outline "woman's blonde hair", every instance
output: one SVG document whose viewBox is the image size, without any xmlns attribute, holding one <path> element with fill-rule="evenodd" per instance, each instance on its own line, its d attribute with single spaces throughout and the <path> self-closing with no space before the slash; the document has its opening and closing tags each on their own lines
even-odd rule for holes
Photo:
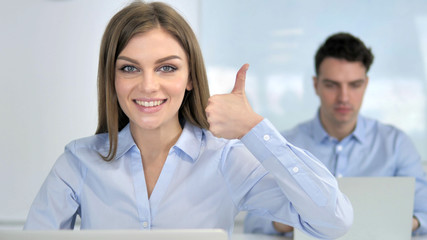
<svg viewBox="0 0 427 240">
<path fill-rule="evenodd" d="M 171 7 L 163 3 L 157 2 L 147 3 L 135 1 L 114 15 L 107 26 L 102 39 L 100 51 L 98 73 L 98 126 L 95 134 L 104 133 L 109 133 L 109 151 L 107 156 L 102 156 L 104 160 L 109 161 L 115 158 L 118 144 L 118 132 L 126 126 L 129 122 L 128 118 L 119 106 L 115 86 L 115 66 L 118 55 L 125 47 L 129 41 L 134 35 L 147 32 L 155 28 L 162 28 L 171 34 L 181 45 L 187 55 L 189 71 L 189 80 L 194 88 L 190 91 L 186 91 L 183 101 L 179 110 L 179 117 L 199 127 L 208 129 L 209 125 L 206 118 L 205 110 L 209 96 L 210 96 L 206 72 L 201 51 L 197 40 L 194 33 L 189 25 L 182 16 Z"/>
</svg>

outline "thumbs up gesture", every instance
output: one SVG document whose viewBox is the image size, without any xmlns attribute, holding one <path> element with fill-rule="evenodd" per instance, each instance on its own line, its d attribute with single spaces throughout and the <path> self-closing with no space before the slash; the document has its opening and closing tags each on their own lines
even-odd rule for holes
<svg viewBox="0 0 427 240">
<path fill-rule="evenodd" d="M 246 97 L 245 90 L 246 73 L 249 67 L 249 64 L 244 64 L 237 73 L 234 87 L 231 93 L 211 96 L 208 101 L 208 104 L 205 110 L 210 127 L 209 129 L 213 134 L 214 136 L 229 139 L 239 139 L 251 130 L 257 124 L 262 121 L 263 117 L 254 112 Z"/>
</svg>

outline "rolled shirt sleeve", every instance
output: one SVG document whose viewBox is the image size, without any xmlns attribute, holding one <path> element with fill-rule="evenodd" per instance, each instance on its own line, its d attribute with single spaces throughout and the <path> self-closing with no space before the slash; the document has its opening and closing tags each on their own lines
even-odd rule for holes
<svg viewBox="0 0 427 240">
<path fill-rule="evenodd" d="M 276 186 L 288 200 L 284 202 L 283 206 L 278 206 L 276 211 L 272 213 L 273 208 L 268 211 L 255 211 L 250 213 L 269 219 L 291 225 L 316 237 L 325 238 L 335 238 L 343 235 L 347 232 L 353 221 L 353 210 L 349 200 L 339 189 L 335 178 L 322 163 L 307 151 L 296 147 L 289 143 L 272 125 L 269 120 L 265 119 L 246 134 L 241 140 L 250 152 L 257 158 L 268 173 L 251 191 L 251 195 L 266 194 L 267 198 L 275 199 L 275 196 L 268 196 L 269 192 L 262 189 L 269 189 L 268 185 L 272 184 L 271 179 L 275 182 Z M 261 228 L 268 232 L 272 231 L 271 220 L 267 220 Z M 251 202 L 248 211 L 254 206 L 259 209 L 258 202 Z M 270 194 L 276 194 L 273 190 Z"/>
</svg>

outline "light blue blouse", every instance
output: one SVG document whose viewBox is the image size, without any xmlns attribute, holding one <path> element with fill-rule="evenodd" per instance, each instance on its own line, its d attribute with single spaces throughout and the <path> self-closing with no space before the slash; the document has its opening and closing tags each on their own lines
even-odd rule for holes
<svg viewBox="0 0 427 240">
<path fill-rule="evenodd" d="M 264 119 L 239 141 L 216 138 L 208 131 L 186 123 L 180 138 L 170 151 L 158 180 L 149 199 L 148 197 L 140 152 L 131 135 L 129 125 L 120 132 L 118 138 L 118 149 L 116 158 L 110 162 L 104 161 L 98 154 L 106 155 L 109 146 L 107 134 L 100 134 L 74 141 L 67 145 L 64 152 L 59 158 L 43 184 L 31 207 L 24 229 L 69 229 L 74 227 L 76 214 L 81 216 L 81 229 L 150 229 L 181 228 L 222 228 L 232 234 L 235 217 L 239 211 L 248 211 L 256 215 L 294 225 L 315 236 L 332 238 L 344 234 L 352 224 L 353 214 L 350 202 L 339 190 L 334 176 L 317 160 L 309 153 L 290 144 L 278 133 L 268 120 Z"/>
</svg>

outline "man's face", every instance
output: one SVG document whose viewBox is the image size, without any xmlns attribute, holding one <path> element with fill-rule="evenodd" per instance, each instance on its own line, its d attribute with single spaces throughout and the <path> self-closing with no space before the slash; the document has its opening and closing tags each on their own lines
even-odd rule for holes
<svg viewBox="0 0 427 240">
<path fill-rule="evenodd" d="M 364 65 L 360 62 L 351 62 L 341 59 L 329 57 L 323 60 L 319 67 L 319 71 L 318 76 L 313 78 L 315 90 L 321 101 L 320 114 L 322 123 L 326 127 L 341 127 L 354 128 L 357 121 L 357 117 L 362 103 L 366 87 L 368 83 L 368 79 Z"/>
</svg>

